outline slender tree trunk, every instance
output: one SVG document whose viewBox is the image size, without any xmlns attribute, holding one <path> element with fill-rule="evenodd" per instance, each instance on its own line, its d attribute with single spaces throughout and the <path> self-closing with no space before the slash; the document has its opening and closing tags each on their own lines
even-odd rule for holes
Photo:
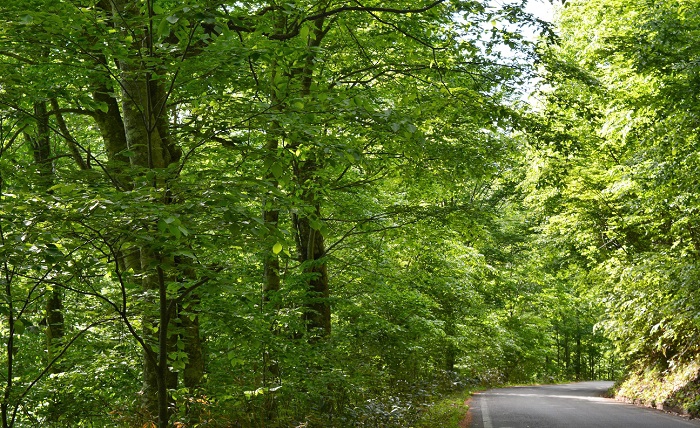
<svg viewBox="0 0 700 428">
<path fill-rule="evenodd" d="M 263 249 L 263 299 L 268 303 L 274 293 L 280 290 L 281 282 L 279 273 L 280 265 L 278 256 L 271 251 L 272 247 Z M 279 207 L 276 202 L 274 196 L 268 194 L 262 201 L 262 212 L 265 225 L 268 230 L 268 235 L 274 235 L 278 227 L 279 219 Z M 279 142 L 279 138 L 282 133 L 280 125 L 275 121 L 271 122 L 270 136 L 267 140 L 265 145 L 266 163 L 272 164 L 278 158 Z M 270 84 L 273 88 L 269 95 L 271 104 L 275 110 L 279 111 L 281 103 L 274 90 L 274 86 L 277 75 L 277 64 L 273 61 L 271 67 L 272 71 L 270 75 Z M 274 188 L 278 190 L 279 184 L 277 178 L 271 170 L 268 170 L 264 178 L 271 183 Z"/>
<path fill-rule="evenodd" d="M 561 372 L 561 345 L 560 338 L 559 329 L 557 326 L 556 331 L 556 339 L 557 361 L 556 359 L 557 374 L 558 376 Z"/>
<path fill-rule="evenodd" d="M 264 248 L 263 263 L 264 268 L 263 277 L 263 297 L 266 302 L 270 301 L 274 293 L 280 290 L 281 282 L 279 271 L 280 267 L 279 258 L 272 250 L 272 246 L 269 248 Z M 263 218 L 268 231 L 268 235 L 274 235 L 279 223 L 279 208 L 275 200 L 274 196 L 269 195 L 262 200 L 263 210 Z M 268 156 L 272 157 L 276 157 L 279 143 L 276 137 L 268 140 L 265 147 Z M 271 182 L 274 187 L 278 188 L 278 182 L 272 173 L 268 172 L 265 179 Z"/>
<path fill-rule="evenodd" d="M 15 329 L 14 320 L 15 322 L 12 289 L 12 275 L 10 267 L 5 259 L 2 263 L 2 272 L 5 285 L 3 292 L 5 301 L 7 302 L 7 313 L 6 317 L 8 332 L 5 344 L 6 358 L 6 371 L 7 375 L 3 387 L 3 395 L 0 404 L 0 416 L 3 428 L 9 428 L 14 424 L 9 411 L 11 393 L 13 388 L 14 378 L 14 342 L 15 336 L 14 331 Z M 0 224 L 0 242 L 4 247 L 5 243 L 5 234 L 2 228 L 2 224 Z M 0 179 L 0 198 L 2 198 L 2 182 Z"/>
<path fill-rule="evenodd" d="M 49 187 L 52 181 L 53 175 L 53 164 L 51 160 L 50 133 L 49 119 L 46 101 L 41 101 L 34 104 L 34 115 L 36 123 L 36 127 L 37 131 L 35 136 L 30 137 L 34 162 L 38 169 L 40 181 L 45 187 Z"/>
<path fill-rule="evenodd" d="M 64 318 L 62 297 L 58 289 L 54 289 L 50 291 L 46 306 L 46 318 L 47 326 L 46 331 L 48 355 L 48 362 L 52 361 L 63 345 L 65 333 L 64 328 Z M 51 368 L 51 373 L 58 373 L 63 371 L 61 364 L 54 364 Z"/>
<path fill-rule="evenodd" d="M 106 74 L 100 78 L 93 81 L 92 92 L 93 101 L 107 106 L 106 111 L 96 110 L 93 116 L 105 146 L 108 160 L 107 167 L 113 184 L 119 189 L 127 190 L 131 185 L 131 178 L 127 173 L 129 166 L 129 159 L 126 154 L 128 146 L 126 138 L 124 124 L 118 101 L 112 94 L 114 90 L 110 77 Z"/>
<path fill-rule="evenodd" d="M 281 282 L 280 273 L 279 275 L 280 266 L 279 257 L 271 251 L 271 248 L 264 248 L 264 255 L 263 291 L 264 300 L 268 302 L 273 298 L 274 293 L 280 290 Z M 263 210 L 263 216 L 266 226 L 273 230 L 277 228 L 279 220 L 279 210 L 274 208 Z M 263 204 L 267 203 L 264 200 Z"/>
<path fill-rule="evenodd" d="M 457 331 L 455 323 L 453 322 L 454 314 L 452 309 L 448 303 L 447 305 L 443 305 L 447 308 L 446 315 L 447 321 L 444 329 L 447 342 L 445 346 L 445 370 L 450 371 L 454 371 L 457 355 L 457 350 L 453 341 L 456 335 Z"/>
<path fill-rule="evenodd" d="M 180 316 L 183 332 L 183 341 L 185 345 L 184 349 L 187 355 L 187 362 L 183 374 L 183 384 L 192 391 L 199 387 L 203 378 L 205 365 L 203 345 L 200 333 L 199 317 L 197 313 L 193 313 Z M 197 305 L 199 300 L 197 296 L 193 296 L 191 300 L 191 307 Z M 188 311 L 192 312 L 192 308 Z"/>
<path fill-rule="evenodd" d="M 204 376 L 205 364 L 203 342 L 200 333 L 199 313 L 200 295 L 195 292 L 190 294 L 188 301 L 187 310 L 180 304 L 178 308 L 178 317 L 182 333 L 180 335 L 184 344 L 184 351 L 187 355 L 187 361 L 183 373 L 183 384 L 192 391 L 199 387 Z M 184 278 L 195 280 L 196 274 L 192 267 L 187 266 L 188 261 L 178 255 L 175 259 L 176 264 L 182 267 L 181 270 Z"/>
<path fill-rule="evenodd" d="M 311 220 L 321 221 L 321 207 L 319 199 L 314 190 L 305 188 L 302 199 L 305 204 L 313 209 L 313 213 L 309 215 L 298 215 L 293 218 L 296 235 L 297 252 L 301 263 L 306 265 L 305 274 L 309 275 L 308 286 L 308 301 L 303 317 L 309 332 L 313 332 L 321 337 L 329 336 L 331 331 L 331 317 L 329 280 L 325 255 L 325 245 L 324 238 L 319 228 L 314 225 Z M 300 72 L 301 84 L 301 95 L 305 97 L 310 96 L 313 82 L 315 59 L 315 50 L 320 47 L 325 34 L 324 28 L 325 18 L 319 18 L 313 22 L 313 37 L 308 40 L 309 53 L 306 58 L 304 66 Z M 316 180 L 315 174 L 321 166 L 314 158 L 306 161 L 300 162 L 295 166 L 295 174 L 299 184 L 303 188 Z"/>
<path fill-rule="evenodd" d="M 280 265 L 278 256 L 272 252 L 271 247 L 263 249 L 263 300 L 268 303 L 275 293 L 280 290 L 281 282 L 279 273 Z M 268 138 L 265 145 L 265 163 L 271 165 L 278 159 L 279 155 L 280 140 L 283 133 L 281 125 L 276 120 L 272 120 Z M 262 201 L 262 215 L 269 235 L 274 235 L 278 227 L 280 209 L 273 195 L 269 194 Z M 282 105 L 276 84 L 277 76 L 283 72 L 278 69 L 277 61 L 273 60 L 270 66 L 269 84 L 270 89 L 268 95 L 273 110 L 279 114 L 282 109 Z M 279 189 L 278 177 L 269 168 L 265 175 L 265 180 L 271 183 L 274 189 Z M 284 32 L 285 19 L 278 19 L 275 25 L 275 32 L 280 33 Z"/>
<path fill-rule="evenodd" d="M 456 362 L 456 350 L 455 350 L 453 345 L 452 344 L 448 344 L 445 354 L 445 367 L 446 371 L 454 371 Z"/>
<path fill-rule="evenodd" d="M 563 344 L 564 360 L 565 370 L 567 377 L 571 374 L 569 372 L 570 368 L 570 356 L 569 341 L 569 337 L 568 332 L 565 332 L 564 335 L 564 346 Z"/>
<path fill-rule="evenodd" d="M 280 267 L 280 261 L 278 256 L 272 249 L 275 244 L 271 243 L 263 249 L 263 301 L 262 310 L 268 313 L 276 314 L 279 308 L 279 302 L 277 302 L 277 294 L 280 290 L 281 286 Z M 263 218 L 266 226 L 269 232 L 269 236 L 275 236 L 279 221 L 279 210 L 273 197 L 269 195 L 262 201 L 263 205 Z M 278 361 L 276 357 L 266 344 L 263 344 L 263 364 L 265 372 L 263 376 L 265 383 L 278 382 L 280 374 Z M 276 152 L 278 143 L 276 139 L 272 139 L 268 141 L 266 148 L 270 154 Z M 271 174 L 266 178 L 273 182 L 276 188 L 278 184 Z M 270 327 L 273 331 L 277 331 L 274 318 Z M 270 410 L 268 413 L 268 420 L 272 420 L 274 411 Z"/>
<path fill-rule="evenodd" d="M 53 164 L 51 160 L 51 149 L 49 115 L 46 101 L 42 101 L 34 103 L 34 112 L 37 134 L 28 138 L 32 146 L 33 159 L 39 173 L 38 181 L 40 188 L 47 190 L 53 183 L 54 177 Z M 45 329 L 48 363 L 52 360 L 62 345 L 64 337 L 64 319 L 62 298 L 59 289 L 50 289 L 47 294 L 45 309 L 46 331 Z M 61 371 L 60 364 L 54 364 L 50 372 L 57 373 Z"/>
<path fill-rule="evenodd" d="M 305 274 L 309 276 L 308 283 L 308 301 L 303 317 L 307 327 L 307 331 L 312 332 L 322 337 L 330 335 L 331 329 L 331 314 L 329 300 L 330 295 L 327 268 L 324 258 L 325 254 L 324 239 L 321 232 L 312 227 L 309 216 L 302 217 L 298 216 L 295 221 L 297 237 L 297 249 L 300 262 L 306 265 Z M 320 204 L 314 203 L 315 217 L 320 218 Z"/>
<path fill-rule="evenodd" d="M 280 213 L 279 202 L 272 190 L 262 198 L 262 216 L 266 229 L 266 236 L 272 238 L 264 242 L 262 251 L 263 265 L 262 303 L 261 310 L 265 314 L 271 314 L 270 330 L 275 334 L 279 333 L 276 323 L 276 318 L 279 308 L 278 296 L 281 288 L 280 259 L 273 249 L 276 244 Z M 262 383 L 266 388 L 280 381 L 280 369 L 276 352 L 266 343 L 262 343 L 261 351 L 262 365 Z M 271 120 L 265 147 L 265 164 L 272 165 L 279 160 L 279 150 L 283 132 L 280 123 L 276 120 Z M 277 113 L 281 113 L 282 109 L 281 97 L 276 86 L 277 76 L 283 73 L 278 67 L 277 61 L 273 60 L 270 66 L 268 97 L 273 110 Z M 273 424 L 277 416 L 277 402 L 274 394 L 266 394 L 264 416 L 267 424 Z M 274 170 L 270 167 L 265 174 L 264 179 L 270 183 L 274 190 L 279 190 L 279 176 L 275 176 Z M 275 24 L 275 33 L 283 33 L 286 19 L 280 17 Z"/>
<path fill-rule="evenodd" d="M 576 379 L 580 380 L 581 378 L 583 366 L 582 368 L 582 353 L 581 334 L 580 330 L 577 325 L 576 342 L 576 365 L 575 369 Z"/>
<path fill-rule="evenodd" d="M 108 158 L 111 164 L 119 163 L 119 169 L 123 169 L 128 163 L 129 159 L 124 153 L 127 149 L 127 143 L 124 131 L 124 124 L 117 99 L 110 94 L 115 90 L 104 81 L 96 80 L 94 83 L 92 96 L 95 102 L 103 104 L 107 106 L 106 111 L 96 110 L 93 116 L 97 124 L 106 148 Z"/>
</svg>

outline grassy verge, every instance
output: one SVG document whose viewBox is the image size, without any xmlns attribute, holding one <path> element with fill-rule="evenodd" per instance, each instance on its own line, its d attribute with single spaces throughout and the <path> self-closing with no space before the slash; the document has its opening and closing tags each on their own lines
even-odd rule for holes
<svg viewBox="0 0 700 428">
<path fill-rule="evenodd" d="M 477 385 L 470 386 L 460 391 L 453 392 L 443 397 L 426 408 L 417 422 L 411 428 L 468 428 L 470 422 L 467 416 L 469 408 L 468 402 L 474 393 L 493 388 L 497 388 L 513 386 L 523 386 L 523 383 L 515 383 L 513 384 L 497 384 L 489 386 Z M 548 383 L 559 383 L 559 384 L 571 382 L 571 380 L 559 380 L 561 381 Z M 537 383 L 532 383 L 526 385 L 540 385 Z"/>
<path fill-rule="evenodd" d="M 473 393 L 484 388 L 472 387 L 464 390 L 452 393 L 444 397 L 427 408 L 413 428 L 433 428 L 437 427 L 446 428 L 459 428 L 463 426 L 459 424 L 466 418 L 469 407 L 466 403 L 471 397 Z"/>
</svg>

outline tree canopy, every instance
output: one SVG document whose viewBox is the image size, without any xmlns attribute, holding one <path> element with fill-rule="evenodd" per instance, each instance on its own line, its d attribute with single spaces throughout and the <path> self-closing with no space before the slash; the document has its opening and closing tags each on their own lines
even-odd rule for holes
<svg viewBox="0 0 700 428">
<path fill-rule="evenodd" d="M 698 22 L 693 2 L 599 1 L 566 1 L 555 27 L 524 12 L 526 2 L 456 1 L 321 1 L 20 0 L 0 5 L 0 232 L 2 426 L 126 426 L 317 427 L 406 426 L 416 424 L 439 395 L 468 384 L 610 378 L 652 367 L 688 366 L 697 354 L 695 194 L 694 31 Z"/>
<path fill-rule="evenodd" d="M 559 19 L 561 42 L 548 50 L 544 118 L 536 134 L 541 136 L 532 158 L 537 167 L 531 174 L 532 200 L 545 220 L 541 227 L 550 244 L 566 255 L 566 262 L 584 270 L 588 285 L 603 305 L 598 325 L 619 351 L 629 374 L 622 392 L 631 398 L 648 403 L 658 402 L 697 411 L 697 395 L 684 392 L 692 389 L 697 377 L 692 367 L 697 356 L 698 312 L 696 286 L 697 235 L 695 229 L 697 148 L 695 142 L 697 112 L 694 103 L 695 56 L 693 38 L 698 24 L 697 3 L 680 1 L 649 2 L 608 0 L 599 2 L 568 2 Z M 677 386 L 670 390 L 661 384 L 675 376 Z"/>
</svg>

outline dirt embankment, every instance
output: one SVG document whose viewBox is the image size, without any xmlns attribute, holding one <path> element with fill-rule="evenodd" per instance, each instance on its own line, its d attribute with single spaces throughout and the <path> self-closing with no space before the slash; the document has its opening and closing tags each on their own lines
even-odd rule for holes
<svg viewBox="0 0 700 428">
<path fill-rule="evenodd" d="M 700 417 L 700 362 L 694 361 L 687 363 L 671 365 L 666 368 L 640 366 L 615 387 L 614 395 L 616 399 L 634 404 L 655 408 L 692 417 Z"/>
</svg>

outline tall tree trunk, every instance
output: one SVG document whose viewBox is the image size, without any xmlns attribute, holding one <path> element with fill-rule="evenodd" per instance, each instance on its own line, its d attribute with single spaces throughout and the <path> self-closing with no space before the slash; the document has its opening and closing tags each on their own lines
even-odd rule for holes
<svg viewBox="0 0 700 428">
<path fill-rule="evenodd" d="M 149 187 L 164 188 L 167 184 L 163 175 L 165 167 L 173 160 L 168 143 L 162 132 L 164 125 L 158 122 L 165 120 L 164 101 L 165 91 L 158 87 L 160 83 L 151 78 L 154 73 L 152 36 L 136 2 L 129 0 L 114 0 L 114 16 L 125 21 L 117 24 L 137 37 L 131 49 L 136 54 L 126 58 L 120 58 L 118 62 L 121 79 L 123 124 L 127 147 L 131 155 L 131 165 L 134 189 Z M 169 332 L 169 301 L 167 294 L 165 274 L 161 268 L 163 261 L 170 258 L 167 254 L 159 254 L 147 246 L 141 246 L 140 253 L 142 286 L 147 297 L 143 318 L 143 337 L 146 344 L 152 345 L 152 349 L 144 349 L 142 403 L 146 414 L 157 415 L 158 427 L 167 428 L 170 415 L 169 409 L 171 400 L 167 390 L 176 386 L 178 376 L 168 368 Z M 162 200 L 151 200 L 153 204 L 164 204 L 169 202 L 164 194 Z M 157 225 L 148 225 L 155 233 Z M 147 170 L 156 173 L 148 175 Z"/>
<path fill-rule="evenodd" d="M 51 143 L 50 139 L 51 131 L 49 121 L 49 114 L 46 101 L 40 101 L 35 103 L 33 108 L 36 125 L 36 134 L 28 137 L 32 147 L 33 160 L 39 172 L 38 181 L 39 187 L 45 191 L 54 183 L 54 167 L 51 158 Z M 45 331 L 48 363 L 50 363 L 61 348 L 64 338 L 64 319 L 62 298 L 59 289 L 48 289 L 45 310 L 46 329 Z M 54 364 L 51 368 L 51 372 L 56 373 L 61 371 L 60 364 Z"/>
<path fill-rule="evenodd" d="M 445 347 L 445 371 L 454 371 L 456 362 L 457 354 L 457 348 L 453 341 L 455 339 L 457 331 L 455 323 L 452 320 L 453 316 L 453 312 L 450 310 L 447 315 L 448 320 L 446 321 L 445 330 L 444 329 L 447 341 Z"/>
<path fill-rule="evenodd" d="M 3 293 L 3 297 L 7 303 L 5 319 L 8 331 L 6 336 L 5 349 L 6 355 L 5 372 L 6 376 L 4 380 L 2 399 L 0 402 L 0 416 L 3 428 L 9 428 L 15 423 L 10 411 L 10 401 L 14 383 L 14 351 L 15 347 L 14 343 L 15 337 L 15 313 L 12 286 L 13 272 L 8 262 L 5 258 L 2 262 L 2 273 L 4 282 Z M 5 237 L 5 233 L 0 222 L 0 244 L 6 246 Z M 0 200 L 2 200 L 4 190 L 2 177 L 0 177 Z"/>
<path fill-rule="evenodd" d="M 569 336 L 568 332 L 564 332 L 564 341 L 563 348 L 564 356 L 565 372 L 568 378 L 569 375 L 570 377 L 570 367 L 571 363 L 570 358 L 571 358 L 569 346 Z"/>
<path fill-rule="evenodd" d="M 280 307 L 277 298 L 277 294 L 281 289 L 280 262 L 278 255 L 274 252 L 273 247 L 276 243 L 268 242 L 263 251 L 263 301 L 262 310 L 273 315 L 273 319 L 270 327 L 273 331 L 277 330 L 274 317 Z M 262 202 L 263 208 L 263 217 L 269 236 L 275 237 L 279 221 L 279 208 L 272 195 L 268 195 Z M 280 374 L 277 358 L 264 343 L 262 352 L 264 372 L 263 376 L 264 383 L 268 384 L 278 382 Z M 267 141 L 266 149 L 269 155 L 277 152 L 278 140 L 274 138 Z M 272 173 L 268 173 L 267 179 L 271 181 L 276 188 L 278 184 Z M 270 409 L 267 413 L 269 421 L 273 419 L 274 410 Z"/>
<path fill-rule="evenodd" d="M 576 364 L 575 371 L 576 379 L 579 380 L 581 379 L 582 371 L 582 352 L 581 333 L 580 328 L 577 323 L 576 340 Z"/>
<path fill-rule="evenodd" d="M 279 271 L 280 267 L 279 258 L 272 250 L 274 243 L 269 242 L 271 245 L 263 249 L 263 299 L 268 303 L 273 297 L 274 293 L 280 290 L 281 282 Z M 279 219 L 279 208 L 273 195 L 268 194 L 262 201 L 263 208 L 262 213 L 264 222 L 269 236 L 274 236 L 278 227 Z M 274 159 L 276 157 L 279 143 L 276 137 L 268 140 L 265 147 L 267 154 Z M 272 172 L 268 172 L 265 177 L 275 188 L 278 188 L 278 183 L 276 178 Z"/>
<path fill-rule="evenodd" d="M 557 375 L 559 376 L 561 373 L 561 344 L 559 331 L 559 327 L 557 325 L 555 328 L 555 333 L 556 335 L 555 340 L 557 353 L 556 360 Z"/>
<path fill-rule="evenodd" d="M 181 153 L 180 149 L 168 139 L 165 105 L 168 97 L 162 85 L 150 79 L 151 69 L 136 58 L 119 58 L 118 65 L 120 70 L 121 106 L 113 95 L 114 85 L 112 78 L 106 73 L 96 75 L 92 81 L 92 95 L 94 100 L 107 108 L 95 111 L 94 116 L 104 142 L 109 161 L 108 167 L 112 180 L 119 189 L 129 189 L 156 184 L 144 180 L 146 169 L 161 171 L 168 165 L 179 160 Z M 150 306 L 158 308 L 157 315 L 144 314 L 144 328 L 142 334 L 145 341 L 158 350 L 157 355 L 150 350 L 143 349 L 143 375 L 142 404 L 146 412 L 154 416 L 158 415 L 159 425 L 167 425 L 169 398 L 167 388 L 177 388 L 177 374 L 167 369 L 167 352 L 176 348 L 177 337 L 168 334 L 168 325 L 161 324 L 163 310 L 168 311 L 170 301 L 161 292 L 162 285 L 154 268 L 160 255 L 155 254 L 148 248 L 142 248 L 130 254 L 122 254 L 121 263 L 130 266 L 143 275 L 142 284 L 144 291 L 151 294 Z M 182 321 L 188 361 L 184 373 L 185 385 L 191 388 L 198 386 L 203 376 L 203 359 L 198 316 L 192 316 Z M 100 0 L 99 6 L 114 17 L 113 26 L 126 28 L 130 25 L 120 21 L 141 17 L 137 4 L 129 0 Z M 152 52 L 146 47 L 134 43 L 134 50 L 148 55 Z M 95 58 L 97 64 L 107 68 L 106 57 L 98 54 Z M 144 38 L 149 45 L 151 36 L 146 28 L 142 28 Z M 161 343 L 161 333 L 153 333 L 154 327 L 161 330 L 166 338 L 165 343 Z M 168 197 L 153 203 L 169 203 Z"/>
<path fill-rule="evenodd" d="M 273 332 L 277 333 L 275 316 L 279 308 L 277 298 L 281 285 L 279 256 L 272 250 L 274 244 L 268 245 L 263 250 L 263 304 L 261 309 L 267 314 L 272 314 L 272 321 L 269 327 Z M 267 387 L 280 381 L 280 369 L 277 355 L 271 350 L 267 343 L 262 343 L 263 385 Z M 263 207 L 263 217 L 269 236 L 275 236 L 279 221 L 279 209 L 273 196 L 269 195 L 262 201 Z M 271 424 L 277 418 L 277 401 L 274 394 L 266 394 L 265 401 L 265 420 Z M 271 138 L 266 145 L 267 152 L 270 156 L 277 151 L 278 143 L 277 138 Z M 277 189 L 278 183 L 272 173 L 268 173 L 267 177 Z"/>
<path fill-rule="evenodd" d="M 278 256 L 274 252 L 270 251 L 272 247 L 263 249 L 263 299 L 267 302 L 269 302 L 273 294 L 280 290 L 281 282 L 279 272 L 280 265 Z M 262 209 L 263 219 L 268 232 L 268 236 L 274 235 L 278 227 L 279 219 L 279 208 L 273 195 L 269 194 L 262 200 Z M 273 120 L 271 123 L 270 136 L 267 140 L 265 146 L 265 163 L 271 165 L 277 160 L 279 147 L 282 131 L 279 123 Z M 271 89 L 269 95 L 271 104 L 275 110 L 279 112 L 281 108 L 281 103 L 275 91 L 274 86 L 278 71 L 277 68 L 277 63 L 273 61 L 271 65 L 270 82 Z M 278 179 L 272 171 L 270 167 L 265 175 L 264 179 L 270 182 L 274 189 L 279 189 Z"/>
<path fill-rule="evenodd" d="M 34 104 L 33 110 L 36 127 L 36 134 L 26 136 L 31 144 L 34 163 L 38 171 L 37 187 L 46 193 L 54 181 L 54 166 L 52 161 L 51 140 L 51 130 L 49 122 L 49 114 L 46 101 L 39 101 Z M 46 293 L 44 306 L 46 327 L 45 332 L 47 356 L 47 364 L 51 364 L 49 372 L 54 373 L 62 372 L 62 365 L 57 362 L 52 364 L 55 357 L 59 354 L 64 342 L 64 320 L 62 296 L 59 289 L 53 288 L 48 288 Z M 52 421 L 57 411 L 56 402 L 51 402 L 49 408 Z M 54 244 L 47 243 L 47 247 Z"/>
<path fill-rule="evenodd" d="M 322 337 L 330 335 L 331 329 L 331 313 L 329 299 L 330 295 L 329 282 L 325 257 L 325 245 L 324 238 L 317 225 L 312 223 L 311 218 L 320 223 L 321 213 L 321 208 L 318 196 L 313 189 L 305 189 L 302 198 L 304 203 L 314 211 L 311 215 L 295 215 L 293 219 L 295 227 L 297 250 L 299 261 L 306 266 L 305 274 L 309 275 L 308 286 L 308 301 L 303 317 L 307 327 L 307 331 L 315 333 Z M 302 98 L 310 96 L 313 82 L 316 49 L 320 47 L 325 34 L 324 28 L 325 18 L 319 18 L 313 22 L 313 35 L 308 41 L 309 52 L 305 59 L 305 63 L 300 72 Z M 299 184 L 304 189 L 316 180 L 315 176 L 321 165 L 313 159 L 297 163 L 295 169 L 295 174 Z M 319 9 L 324 11 L 324 6 Z"/>
</svg>

